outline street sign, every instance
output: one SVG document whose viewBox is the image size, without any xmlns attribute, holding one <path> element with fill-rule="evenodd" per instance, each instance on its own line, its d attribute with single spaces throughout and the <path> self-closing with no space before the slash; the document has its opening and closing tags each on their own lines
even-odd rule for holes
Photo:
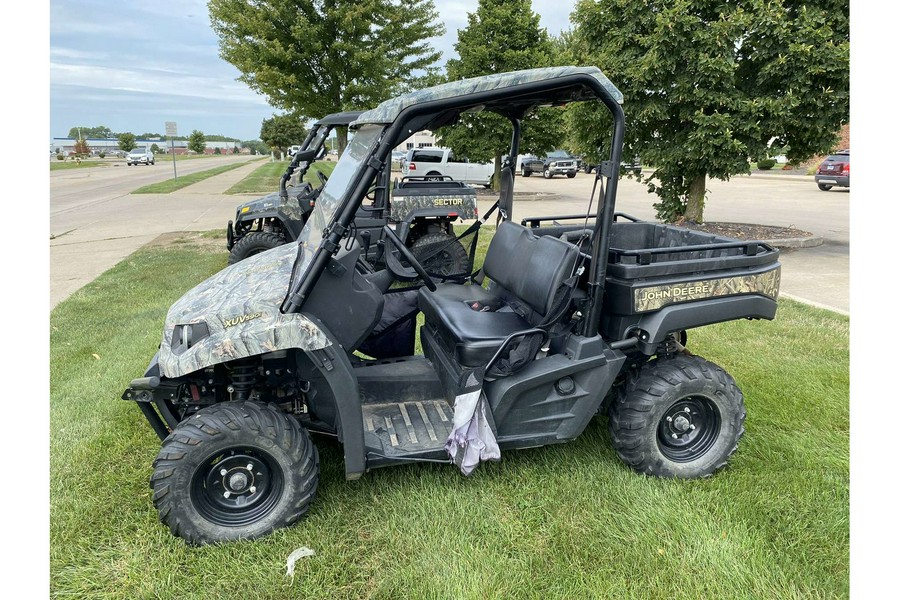
<svg viewBox="0 0 900 600">
<path fill-rule="evenodd" d="M 178 136 L 177 135 L 177 122 L 165 122 L 166 136 L 170 138 L 170 142 L 171 146 L 174 177 L 177 179 L 177 168 L 175 158 L 174 137 Z"/>
</svg>

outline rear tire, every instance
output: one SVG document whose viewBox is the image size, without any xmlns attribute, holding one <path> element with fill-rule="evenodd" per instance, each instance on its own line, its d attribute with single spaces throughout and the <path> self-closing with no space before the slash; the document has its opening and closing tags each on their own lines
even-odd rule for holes
<svg viewBox="0 0 900 600">
<path fill-rule="evenodd" d="M 522 172 L 522 176 L 525 177 L 530 177 L 532 173 L 523 167 Z"/>
<path fill-rule="evenodd" d="M 168 526 L 173 534 L 194 545 L 210 544 L 261 537 L 297 521 L 304 515 L 315 498 L 319 474 L 319 457 L 308 433 L 295 419 L 271 406 L 253 402 L 224 402 L 200 410 L 173 430 L 165 440 L 154 463 L 150 484 L 153 491 L 153 502 L 159 513 L 160 520 Z"/>
<path fill-rule="evenodd" d="M 428 233 L 416 240 L 410 249 L 417 259 L 421 256 L 428 254 L 430 250 L 442 249 L 434 256 L 421 263 L 428 273 L 439 276 L 449 276 L 469 273 L 469 257 L 463 245 L 453 237 L 445 232 Z"/>
<path fill-rule="evenodd" d="M 265 232 L 252 232 L 247 234 L 233 246 L 228 259 L 228 265 L 234 264 L 248 257 L 271 249 L 287 243 L 287 240 L 280 234 Z"/>
<path fill-rule="evenodd" d="M 577 174 L 573 172 L 571 173 L 567 173 L 567 178 L 574 178 L 576 175 Z"/>
<path fill-rule="evenodd" d="M 425 181 L 441 181 L 443 177 L 439 174 L 441 173 L 433 172 L 428 172 L 425 177 Z"/>
<path fill-rule="evenodd" d="M 820 190 L 823 191 L 827 191 L 831 190 L 833 186 L 828 184 L 826 184 L 818 183 L 817 185 Z"/>
<path fill-rule="evenodd" d="M 651 475 L 676 478 L 692 478 L 707 477 L 725 466 L 729 458 L 733 454 L 744 431 L 745 410 L 742 393 L 733 380 L 722 368 L 698 356 L 682 354 L 670 359 L 659 358 L 628 375 L 623 392 L 618 394 L 609 411 L 609 428 L 613 446 L 621 460 L 637 471 Z"/>
</svg>

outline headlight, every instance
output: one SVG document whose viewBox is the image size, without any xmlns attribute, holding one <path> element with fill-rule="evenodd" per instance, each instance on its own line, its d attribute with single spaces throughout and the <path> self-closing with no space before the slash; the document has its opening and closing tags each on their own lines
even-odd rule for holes
<svg viewBox="0 0 900 600">
<path fill-rule="evenodd" d="M 177 355 L 183 353 L 204 338 L 209 336 L 209 330 L 206 322 L 199 322 L 188 324 L 179 324 L 174 327 L 173 334 L 170 346 L 172 353 Z"/>
<path fill-rule="evenodd" d="M 551 162 L 549 166 L 552 168 L 556 167 L 557 165 L 557 163 L 555 162 Z"/>
</svg>

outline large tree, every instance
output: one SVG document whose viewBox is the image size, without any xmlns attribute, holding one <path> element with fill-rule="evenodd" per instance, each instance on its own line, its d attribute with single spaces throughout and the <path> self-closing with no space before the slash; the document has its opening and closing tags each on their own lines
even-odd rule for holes
<svg viewBox="0 0 900 600">
<path fill-rule="evenodd" d="M 80 127 L 78 126 L 70 128 L 68 135 L 69 138 L 78 139 L 105 139 L 113 137 L 113 133 L 106 125 L 99 125 L 94 127 Z"/>
<path fill-rule="evenodd" d="M 661 198 L 655 205 L 660 219 L 671 221 L 683 216 L 687 221 L 702 222 L 707 177 L 726 180 L 733 175 L 750 172 L 748 162 L 766 156 L 772 147 L 786 147 L 789 160 L 798 161 L 832 150 L 839 128 L 849 117 L 849 3 L 844 0 L 824 0 L 814 3 L 792 0 L 581 0 L 573 13 L 574 32 L 585 52 L 583 62 L 598 65 L 625 94 L 627 150 L 641 155 L 644 163 L 657 167 L 647 187 Z M 581 129 L 588 145 L 603 137 L 598 132 Z"/>
<path fill-rule="evenodd" d="M 458 31 L 458 40 L 454 47 L 460 57 L 447 62 L 447 76 L 450 81 L 496 73 L 549 66 L 556 63 L 555 47 L 545 28 L 540 27 L 540 17 L 532 11 L 530 0 L 479 0 L 477 11 L 468 14 L 468 27 Z M 508 150 L 512 129 L 508 118 L 492 113 L 462 115 L 458 124 L 443 128 L 437 132 L 442 145 L 452 148 L 457 155 L 480 161 L 493 160 L 495 166 L 494 187 L 498 190 L 501 159 Z M 523 119 L 520 154 L 530 153 L 543 154 L 560 144 L 562 134 L 562 113 L 557 109 L 539 109 Z M 509 132 L 510 136 L 504 136 L 499 132 Z"/>
<path fill-rule="evenodd" d="M 303 119 L 296 115 L 274 115 L 270 118 L 262 121 L 260 133 L 260 138 L 266 145 L 280 151 L 283 155 L 289 147 L 303 142 L 307 134 L 303 124 Z"/>
<path fill-rule="evenodd" d="M 220 55 L 243 73 L 239 79 L 264 95 L 273 106 L 313 119 L 344 110 L 367 109 L 396 94 L 416 85 L 416 75 L 429 72 L 440 57 L 428 40 L 444 33 L 432 0 L 255 0 L 210 0 L 209 9 L 212 27 L 219 37 Z M 346 128 L 338 128 L 338 152 L 346 146 Z"/>
</svg>

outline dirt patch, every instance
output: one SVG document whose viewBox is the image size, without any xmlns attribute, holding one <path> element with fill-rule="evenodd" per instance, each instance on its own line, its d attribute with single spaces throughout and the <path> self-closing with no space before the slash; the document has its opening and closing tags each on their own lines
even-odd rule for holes
<svg viewBox="0 0 900 600">
<path fill-rule="evenodd" d="M 155 248 L 179 246 L 189 246 L 209 251 L 227 252 L 225 246 L 225 239 L 224 234 L 220 237 L 214 232 L 197 232 L 188 231 L 184 232 L 172 232 L 162 234 L 145 245 L 145 248 Z"/>
<path fill-rule="evenodd" d="M 675 225 L 704 232 L 740 240 L 776 240 L 814 237 L 812 233 L 791 227 L 783 227 L 754 224 L 719 222 L 706 222 L 701 224 L 684 221 L 675 223 Z"/>
</svg>

